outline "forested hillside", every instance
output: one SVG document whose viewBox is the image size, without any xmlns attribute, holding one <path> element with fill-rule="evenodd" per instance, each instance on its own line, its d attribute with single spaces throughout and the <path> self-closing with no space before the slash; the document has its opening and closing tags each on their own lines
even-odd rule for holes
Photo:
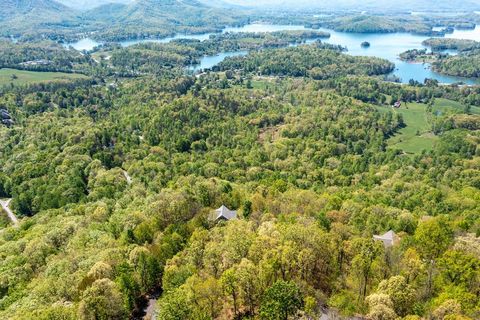
<svg viewBox="0 0 480 320">
<path fill-rule="evenodd" d="M 433 68 L 444 74 L 461 76 L 466 77 L 473 77 L 480 78 L 480 50 L 474 50 L 474 51 L 466 53 L 461 54 L 456 56 L 449 56 L 434 62 Z"/>
<path fill-rule="evenodd" d="M 33 13 L 48 13 L 54 15 L 49 18 L 51 19 L 55 18 L 59 14 L 64 14 L 67 12 L 67 8 L 56 1 L 50 0 L 4 0 L 0 5 L 0 17 L 4 19 L 23 19 L 29 16 Z"/>
<path fill-rule="evenodd" d="M 128 4 L 133 2 L 136 0 L 58 0 L 58 2 L 63 4 L 66 6 L 80 10 L 84 11 L 99 7 L 104 5 L 120 3 L 118 4 Z"/>
<path fill-rule="evenodd" d="M 53 0 L 2 0 L 0 3 L 0 36 L 23 33 L 23 36 L 28 37 L 30 33 L 37 34 L 42 32 L 49 33 L 55 29 L 56 33 L 62 33 L 65 27 L 71 26 L 77 15 L 65 6 Z"/>
<path fill-rule="evenodd" d="M 23 43 L 15 44 L 10 41 L 0 41 L 0 68 L 12 68 L 33 70 L 42 71 L 72 71 L 81 66 L 86 66 L 92 63 L 92 58 L 74 50 L 67 50 L 61 45 L 52 41 L 46 41 L 34 43 Z"/>
<path fill-rule="evenodd" d="M 240 4 L 230 1 L 184 0 L 118 0 L 106 1 L 34 0 L 30 1 L 20 0 L 4 0 L 0 5 L 0 38 L 13 36 L 22 40 L 49 40 L 71 42 L 89 37 L 104 42 L 150 38 L 163 38 L 177 34 L 194 34 L 219 32 L 226 27 L 244 25 L 254 22 L 267 22 L 276 24 L 297 25 L 315 28 L 328 28 L 340 31 L 366 33 L 378 32 L 382 33 L 407 32 L 432 36 L 442 36 L 451 32 L 453 28 L 473 29 L 480 21 L 479 15 L 474 12 L 476 5 L 463 1 L 461 6 L 456 2 L 434 6 L 435 13 L 423 12 L 424 3 L 414 7 L 412 3 L 381 2 L 381 9 L 376 1 L 362 4 L 364 8 L 372 8 L 362 12 L 351 6 L 350 1 L 337 2 L 332 6 L 320 2 L 286 1 L 272 7 L 272 2 L 265 8 L 257 0 L 253 5 L 244 2 Z M 465 10 L 451 10 L 452 7 L 468 8 Z M 445 26 L 440 30 L 433 30 L 439 26 Z"/>
<path fill-rule="evenodd" d="M 208 3 L 194 0 L 147 0 L 107 3 L 89 8 L 68 7 L 54 0 L 47 0 L 19 1 L 5 0 L 0 3 L 0 37 L 8 37 L 13 35 L 24 40 L 38 40 L 46 38 L 52 40 L 70 40 L 84 38 L 88 33 L 104 40 L 113 41 L 135 38 L 155 37 L 160 38 L 172 35 L 176 33 L 197 33 L 218 31 L 229 25 L 245 24 L 249 19 L 245 11 L 239 9 L 235 10 L 228 7 L 212 7 Z M 66 4 L 72 6 L 67 0 Z"/>
<path fill-rule="evenodd" d="M 197 33 L 218 31 L 229 25 L 235 25 L 247 20 L 247 17 L 240 12 L 231 11 L 227 9 L 214 8 L 197 0 L 188 0 L 184 1 L 174 0 L 142 0 L 123 6 L 115 6 L 110 15 L 105 15 L 103 8 L 96 8 L 84 14 L 84 19 L 92 23 L 105 25 L 107 27 L 100 31 L 102 38 L 112 40 L 137 38 L 148 37 L 163 37 L 171 35 L 175 33 Z"/>
<path fill-rule="evenodd" d="M 451 32 L 476 36 L 474 28 L 480 19 L 472 1 L 463 2 L 467 12 L 450 12 L 459 2 L 372 0 L 352 8 L 351 0 L 317 4 L 336 8 L 326 13 L 303 0 L 276 3 L 275 10 L 257 9 L 271 1 L 139 0 L 90 1 L 0 0 L 0 263 L 0 320 L 232 320 L 473 320 L 480 319 L 480 84 L 480 42 L 446 37 Z M 444 13 L 410 13 L 431 5 Z"/>
<path fill-rule="evenodd" d="M 332 50 L 328 45 L 326 50 L 320 42 L 319 47 L 313 46 L 304 46 L 275 50 L 265 50 L 260 52 L 252 53 L 245 57 L 238 57 L 226 59 L 218 66 L 222 70 L 240 69 L 246 72 L 255 73 L 267 76 L 280 76 L 309 77 L 319 80 L 349 75 L 366 75 L 370 76 L 387 74 L 393 70 L 394 65 L 388 61 L 383 59 L 367 57 L 354 57 L 343 54 L 338 50 Z"/>
<path fill-rule="evenodd" d="M 344 315 L 367 315 L 372 319 L 475 319 L 479 317 L 480 245 L 480 198 L 479 117 L 480 93 L 476 87 L 439 86 L 434 82 L 402 86 L 369 76 L 391 71 L 392 66 L 384 60 L 349 56 L 317 45 L 265 50 L 224 62 L 217 71 L 189 77 L 166 67 L 157 72 L 146 66 L 144 75 L 107 84 L 99 78 L 74 82 L 3 87 L 0 108 L 7 110 L 16 124 L 11 127 L 1 126 L 0 197 L 13 198 L 11 207 L 21 219 L 20 226 L 0 229 L 0 319 L 125 319 L 142 312 L 144 297 L 154 292 L 161 294 L 157 307 L 158 319 L 266 319 L 317 318 L 326 310 Z M 406 139 L 420 109 L 426 121 L 416 140 L 431 143 L 427 150 L 406 153 L 403 144 L 391 144 L 392 139 Z M 216 223 L 208 219 L 213 210 L 223 205 L 237 211 L 238 219 Z M 397 235 L 391 248 L 372 238 L 391 230 Z M 390 107 L 397 99 L 403 102 L 399 111 Z M 133 50 L 157 50 L 146 45 Z"/>
</svg>

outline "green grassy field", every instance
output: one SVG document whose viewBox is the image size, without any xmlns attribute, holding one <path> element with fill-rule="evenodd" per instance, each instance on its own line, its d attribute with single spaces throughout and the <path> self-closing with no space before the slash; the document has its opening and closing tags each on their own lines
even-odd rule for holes
<svg viewBox="0 0 480 320">
<path fill-rule="evenodd" d="M 465 109 L 465 106 L 458 102 L 446 99 L 440 99 L 440 98 L 435 100 L 435 105 L 434 103 L 433 110 L 434 112 L 438 111 L 450 113 L 464 113 Z M 475 114 L 480 114 L 480 107 L 475 106 L 471 106 L 470 109 L 470 113 Z"/>
<path fill-rule="evenodd" d="M 255 79 L 251 81 L 251 84 L 253 89 L 266 90 L 266 89 L 269 85 L 272 86 L 272 82 L 271 82 L 267 80 L 261 80 Z"/>
<path fill-rule="evenodd" d="M 429 120 L 430 116 L 426 111 L 428 105 L 416 103 L 408 103 L 408 105 L 402 104 L 401 109 L 393 109 L 393 112 L 402 114 L 406 127 L 401 129 L 397 134 L 389 139 L 388 143 L 390 148 L 400 149 L 409 154 L 417 154 L 425 150 L 432 150 L 434 143 L 438 138 L 431 131 L 431 124 Z M 464 113 L 465 107 L 461 104 L 457 102 L 445 99 L 436 99 L 433 108 L 433 114 L 442 115 L 456 113 Z M 480 114 L 480 108 L 471 106 L 470 112 L 476 114 Z M 382 111 L 388 110 L 389 107 L 378 107 Z"/>
<path fill-rule="evenodd" d="M 402 114 L 406 127 L 402 128 L 397 134 L 389 140 L 389 147 L 402 150 L 410 154 L 415 154 L 419 153 L 423 150 L 431 150 L 435 141 L 437 138 L 431 132 L 431 126 L 429 123 L 426 111 L 426 105 L 415 103 L 408 103 L 408 109 L 404 105 L 399 109 L 395 109 L 394 112 Z"/>
<path fill-rule="evenodd" d="M 84 75 L 78 74 L 72 74 L 56 72 L 37 72 L 20 70 L 10 69 L 0 69 L 0 86 L 9 84 L 20 85 L 34 83 L 46 82 L 59 81 L 66 81 L 74 79 L 83 79 L 88 78 Z M 16 79 L 11 78 L 15 74 Z"/>
<path fill-rule="evenodd" d="M 391 109 L 387 106 L 379 107 L 380 111 L 392 110 L 396 113 L 400 113 L 403 117 L 406 127 L 399 130 L 397 134 L 389 139 L 388 144 L 389 148 L 393 148 L 402 150 L 409 154 L 417 154 L 425 150 L 432 150 L 434 143 L 438 138 L 431 132 L 431 125 L 428 118 L 429 116 L 426 110 L 428 105 L 417 103 L 408 103 L 408 105 L 402 104 L 401 109 Z M 460 103 L 445 99 L 436 99 L 433 108 L 433 113 L 440 115 L 465 112 L 465 107 Z M 480 114 L 480 108 L 471 106 L 470 112 L 476 114 Z"/>
</svg>

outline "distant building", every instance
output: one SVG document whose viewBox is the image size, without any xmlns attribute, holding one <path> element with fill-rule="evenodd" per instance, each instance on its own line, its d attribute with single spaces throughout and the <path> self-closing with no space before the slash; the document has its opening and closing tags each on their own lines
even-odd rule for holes
<svg viewBox="0 0 480 320">
<path fill-rule="evenodd" d="M 3 119 L 2 118 L 1 123 L 8 127 L 13 126 L 11 125 L 15 125 L 14 124 L 13 120 L 9 119 Z"/>
<path fill-rule="evenodd" d="M 396 244 L 399 240 L 398 236 L 396 235 L 394 231 L 391 230 L 382 235 L 375 235 L 374 234 L 373 239 L 377 241 L 382 241 L 385 247 L 391 247 Z"/>
<path fill-rule="evenodd" d="M 43 59 L 39 59 L 41 60 L 29 61 L 20 63 L 20 65 L 25 66 L 32 66 L 45 65 L 49 65 L 51 62 L 47 60 Z"/>
<path fill-rule="evenodd" d="M 8 111 L 8 110 L 2 108 L 1 110 L 0 108 L 0 118 L 1 124 L 2 124 L 8 127 L 12 126 L 14 123 L 14 122 L 11 117 Z"/>
<path fill-rule="evenodd" d="M 11 117 L 9 113 L 6 109 L 0 109 L 0 117 L 3 119 L 11 119 Z"/>
<path fill-rule="evenodd" d="M 229 209 L 226 206 L 222 205 L 221 207 L 212 212 L 211 217 L 210 215 L 210 220 L 214 221 L 225 220 L 223 221 L 235 220 L 237 217 L 237 212 Z"/>
</svg>

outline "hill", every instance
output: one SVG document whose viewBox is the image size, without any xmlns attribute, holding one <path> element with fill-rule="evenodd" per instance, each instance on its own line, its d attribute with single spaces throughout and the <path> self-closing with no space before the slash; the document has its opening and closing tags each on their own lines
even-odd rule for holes
<svg viewBox="0 0 480 320">
<path fill-rule="evenodd" d="M 135 310 L 143 310 L 142 300 L 153 292 L 161 294 L 157 308 L 152 302 L 148 310 L 158 311 L 158 319 L 233 319 L 235 313 L 260 314 L 250 319 L 284 319 L 272 305 L 291 300 L 292 309 L 319 319 L 325 306 L 347 314 L 374 314 L 377 307 L 369 302 L 376 298 L 389 319 L 478 319 L 480 204 L 480 183 L 479 130 L 457 126 L 476 122 L 477 116 L 463 113 L 461 101 L 480 101 L 478 88 L 400 85 L 364 77 L 344 77 L 345 57 L 337 56 L 339 64 L 325 64 L 327 59 L 309 59 L 298 52 L 301 48 L 265 53 L 297 68 L 314 63 L 338 78 L 316 81 L 299 77 L 256 77 L 251 80 L 235 69 L 193 77 L 125 79 L 109 86 L 59 82 L 26 87 L 5 88 L 0 103 L 15 119 L 15 128 L 0 127 L 0 198 L 12 198 L 12 209 L 21 223 L 0 230 L 0 319 L 131 319 Z M 210 222 L 209 213 L 223 205 L 238 212 L 237 221 Z M 399 95 L 412 100 L 398 109 L 359 101 L 385 100 L 387 94 L 394 102 Z M 445 94 L 456 101 L 437 99 L 430 107 L 412 101 Z M 398 236 L 389 244 L 374 241 L 373 235 L 381 235 L 390 230 Z M 411 157 L 401 151 L 407 147 L 416 147 Z M 240 293 L 234 299 L 228 286 Z M 432 124 L 442 133 L 434 137 Z M 432 285 L 429 296 L 422 296 Z"/>
<path fill-rule="evenodd" d="M 141 22 L 147 25 L 157 25 L 165 22 L 193 26 L 201 26 L 208 22 L 210 23 L 216 21 L 218 25 L 222 25 L 230 21 L 223 11 L 209 6 L 197 0 L 145 0 L 138 1 L 126 7 L 122 14 L 119 18 L 123 21 L 131 23 L 136 23 Z M 165 21 L 158 21 L 162 19 Z"/>
<path fill-rule="evenodd" d="M 63 5 L 57 2 L 50 0 L 2 0 L 0 3 L 0 16 L 2 19 L 10 19 L 22 15 L 29 15 L 43 13 L 41 14 L 47 13 L 54 14 L 53 18 L 54 17 L 59 14 L 65 13 L 68 9 Z"/>
<path fill-rule="evenodd" d="M 462 10 L 468 11 L 480 8 L 479 2 L 474 0 L 460 1 L 437 2 L 430 0 L 421 0 L 417 1 L 411 0 L 402 1 L 370 0 L 363 1 L 360 8 L 355 1 L 349 0 L 341 0 L 337 1 L 333 4 L 328 2 L 316 0 L 317 1 L 301 0 L 296 1 L 290 0 L 283 0 L 279 1 L 273 0 L 198 0 L 198 2 L 211 7 L 226 8 L 234 6 L 253 7 L 272 7 L 276 9 L 289 8 L 303 9 L 307 8 L 321 8 L 333 10 L 340 9 L 367 10 L 410 11 L 427 10 L 432 11 L 453 9 L 457 11 Z M 129 0 L 58 0 L 57 2 L 74 9 L 84 11 L 110 4 L 133 4 L 144 1 Z M 28 3 L 32 1 L 23 1 L 21 2 Z M 16 2 L 11 0 L 7 0 L 7 2 Z"/>
<path fill-rule="evenodd" d="M 0 34 L 23 33 L 29 30 L 33 30 L 49 26 L 51 27 L 55 25 L 67 24 L 75 19 L 75 11 L 53 0 L 2 0 L 0 3 Z"/>
<path fill-rule="evenodd" d="M 106 40 L 116 41 L 124 39 L 148 37 L 164 37 L 178 33 L 200 33 L 217 31 L 227 25 L 235 25 L 241 23 L 242 16 L 237 9 L 233 10 L 231 5 L 223 5 L 223 1 L 216 1 L 210 6 L 207 1 L 189 0 L 102 0 L 98 1 L 86 0 L 77 1 L 69 0 L 59 0 L 59 2 L 52 0 L 6 0 L 0 2 L 0 36 L 9 36 L 13 34 L 26 40 L 46 37 L 53 40 L 61 39 L 67 42 L 78 38 L 80 34 L 87 32 L 96 32 L 96 36 Z"/>
<path fill-rule="evenodd" d="M 59 0 L 57 1 L 68 7 L 84 11 L 110 4 L 129 4 L 134 2 L 134 0 Z"/>
<path fill-rule="evenodd" d="M 108 4 L 91 10 L 83 14 L 83 18 L 86 22 L 99 25 L 103 24 L 104 28 L 96 28 L 104 31 L 99 31 L 98 36 L 104 39 L 115 41 L 120 39 L 150 37 L 163 37 L 179 33 L 200 33 L 217 31 L 227 25 L 233 25 L 237 24 L 246 18 L 237 10 L 233 10 L 226 8 L 219 8 L 217 2 L 214 7 L 207 5 L 205 1 L 189 0 L 140 0 L 127 5 L 121 4 Z"/>
</svg>

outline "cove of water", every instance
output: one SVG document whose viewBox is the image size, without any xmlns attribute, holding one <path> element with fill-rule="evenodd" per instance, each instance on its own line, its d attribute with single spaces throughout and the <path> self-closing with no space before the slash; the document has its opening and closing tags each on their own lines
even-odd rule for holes
<svg viewBox="0 0 480 320">
<path fill-rule="evenodd" d="M 251 32 L 271 32 L 291 30 L 306 30 L 305 26 L 285 25 L 279 25 L 257 24 L 250 24 L 242 27 L 227 27 L 223 29 L 222 33 L 228 33 Z M 183 39 L 199 40 L 200 41 L 208 40 L 210 36 L 216 33 L 205 33 L 203 34 L 178 34 L 174 36 L 160 39 L 146 39 L 128 40 L 120 42 L 123 47 L 127 47 L 133 45 L 147 42 L 166 43 L 170 42 L 174 40 Z"/>
<path fill-rule="evenodd" d="M 120 44 L 122 47 L 126 47 L 134 45 L 141 43 L 153 42 L 154 43 L 168 43 L 174 40 L 183 39 L 190 39 L 202 41 L 209 39 L 211 33 L 207 33 L 203 34 L 199 34 L 195 35 L 189 34 L 178 34 L 174 36 L 160 39 L 141 39 L 131 40 L 121 41 Z"/>
<path fill-rule="evenodd" d="M 455 29 L 453 33 L 452 34 L 448 34 L 445 36 L 446 38 L 465 39 L 480 41 L 480 26 L 478 26 L 474 29 L 470 29 L 462 30 Z"/>
<path fill-rule="evenodd" d="M 85 38 L 76 42 L 70 43 L 65 44 L 66 47 L 72 47 L 76 50 L 81 51 L 88 51 L 92 50 L 96 47 L 102 44 L 102 43 L 96 41 L 90 38 Z"/>
<path fill-rule="evenodd" d="M 194 73 L 201 71 L 203 69 L 209 69 L 217 65 L 221 62 L 226 58 L 228 57 L 243 56 L 248 54 L 248 51 L 238 51 L 234 52 L 223 52 L 215 55 L 209 56 L 205 56 L 200 60 L 200 64 L 189 67 L 188 70 Z"/>
<path fill-rule="evenodd" d="M 257 32 L 271 32 L 293 30 L 312 30 L 299 25 L 281 25 L 259 24 L 251 24 L 241 27 L 226 27 L 221 33 Z M 166 43 L 180 39 L 190 39 L 202 41 L 209 39 L 210 36 L 216 33 L 205 33 L 203 34 L 178 34 L 174 36 L 158 39 L 139 39 L 120 41 L 120 45 L 126 47 L 142 43 L 154 42 L 155 43 Z M 70 47 L 70 46 L 77 50 L 81 51 L 85 50 L 89 51 L 102 44 L 102 43 L 95 41 L 90 38 L 85 38 L 78 41 L 66 44 L 65 46 Z"/>
<path fill-rule="evenodd" d="M 412 63 L 399 60 L 399 54 L 410 49 L 424 49 L 422 42 L 430 37 L 405 33 L 373 33 L 367 34 L 338 32 L 326 29 L 319 29 L 328 32 L 332 35 L 329 39 L 325 39 L 324 42 L 335 44 L 339 44 L 348 48 L 348 54 L 356 56 L 373 56 L 383 58 L 395 63 L 395 70 L 392 74 L 400 78 L 403 83 L 407 83 L 411 79 L 424 83 L 423 82 L 426 78 L 435 79 L 442 83 L 448 83 L 463 82 L 471 85 L 480 83 L 478 79 L 468 79 L 459 77 L 447 76 L 431 71 L 430 64 Z M 453 33 L 447 37 L 463 39 L 467 38 L 480 41 L 480 26 L 473 30 L 457 30 Z M 361 46 L 362 41 L 368 41 L 371 45 L 367 48 Z"/>
<path fill-rule="evenodd" d="M 480 81 L 476 79 L 468 79 L 459 77 L 445 76 L 432 71 L 428 64 L 410 63 L 399 60 L 398 55 L 407 50 L 424 48 L 421 42 L 430 37 L 405 33 L 355 33 L 339 32 L 327 29 L 320 29 L 320 31 L 325 31 L 330 33 L 331 37 L 322 41 L 333 44 L 338 44 L 348 48 L 348 54 L 356 56 L 374 56 L 386 59 L 396 64 L 396 69 L 392 74 L 400 78 L 405 84 L 411 79 L 422 82 L 427 78 L 435 79 L 442 83 L 448 83 L 463 82 L 467 84 L 480 84 Z M 312 30 L 299 25 L 280 25 L 258 24 L 251 24 L 241 27 L 229 27 L 224 29 L 223 33 L 229 32 L 233 33 L 240 32 L 270 32 L 290 30 Z M 210 68 L 222 61 L 225 57 L 242 55 L 246 52 L 226 52 L 211 56 L 207 56 L 201 59 L 201 63 L 188 69 L 195 71 L 202 69 Z M 197 39 L 201 41 L 208 39 L 212 33 L 192 35 L 177 35 L 173 37 L 155 40 L 150 39 L 126 41 L 120 43 L 124 46 L 133 45 L 139 43 L 156 41 L 154 42 L 166 43 L 176 39 Z M 451 34 L 445 36 L 449 38 L 468 39 L 480 41 L 480 27 L 477 26 L 474 30 L 456 30 Z M 90 50 L 99 43 L 89 39 L 84 39 L 71 45 L 78 50 Z M 368 49 L 361 46 L 363 41 L 368 41 L 371 45 Z"/>
</svg>

